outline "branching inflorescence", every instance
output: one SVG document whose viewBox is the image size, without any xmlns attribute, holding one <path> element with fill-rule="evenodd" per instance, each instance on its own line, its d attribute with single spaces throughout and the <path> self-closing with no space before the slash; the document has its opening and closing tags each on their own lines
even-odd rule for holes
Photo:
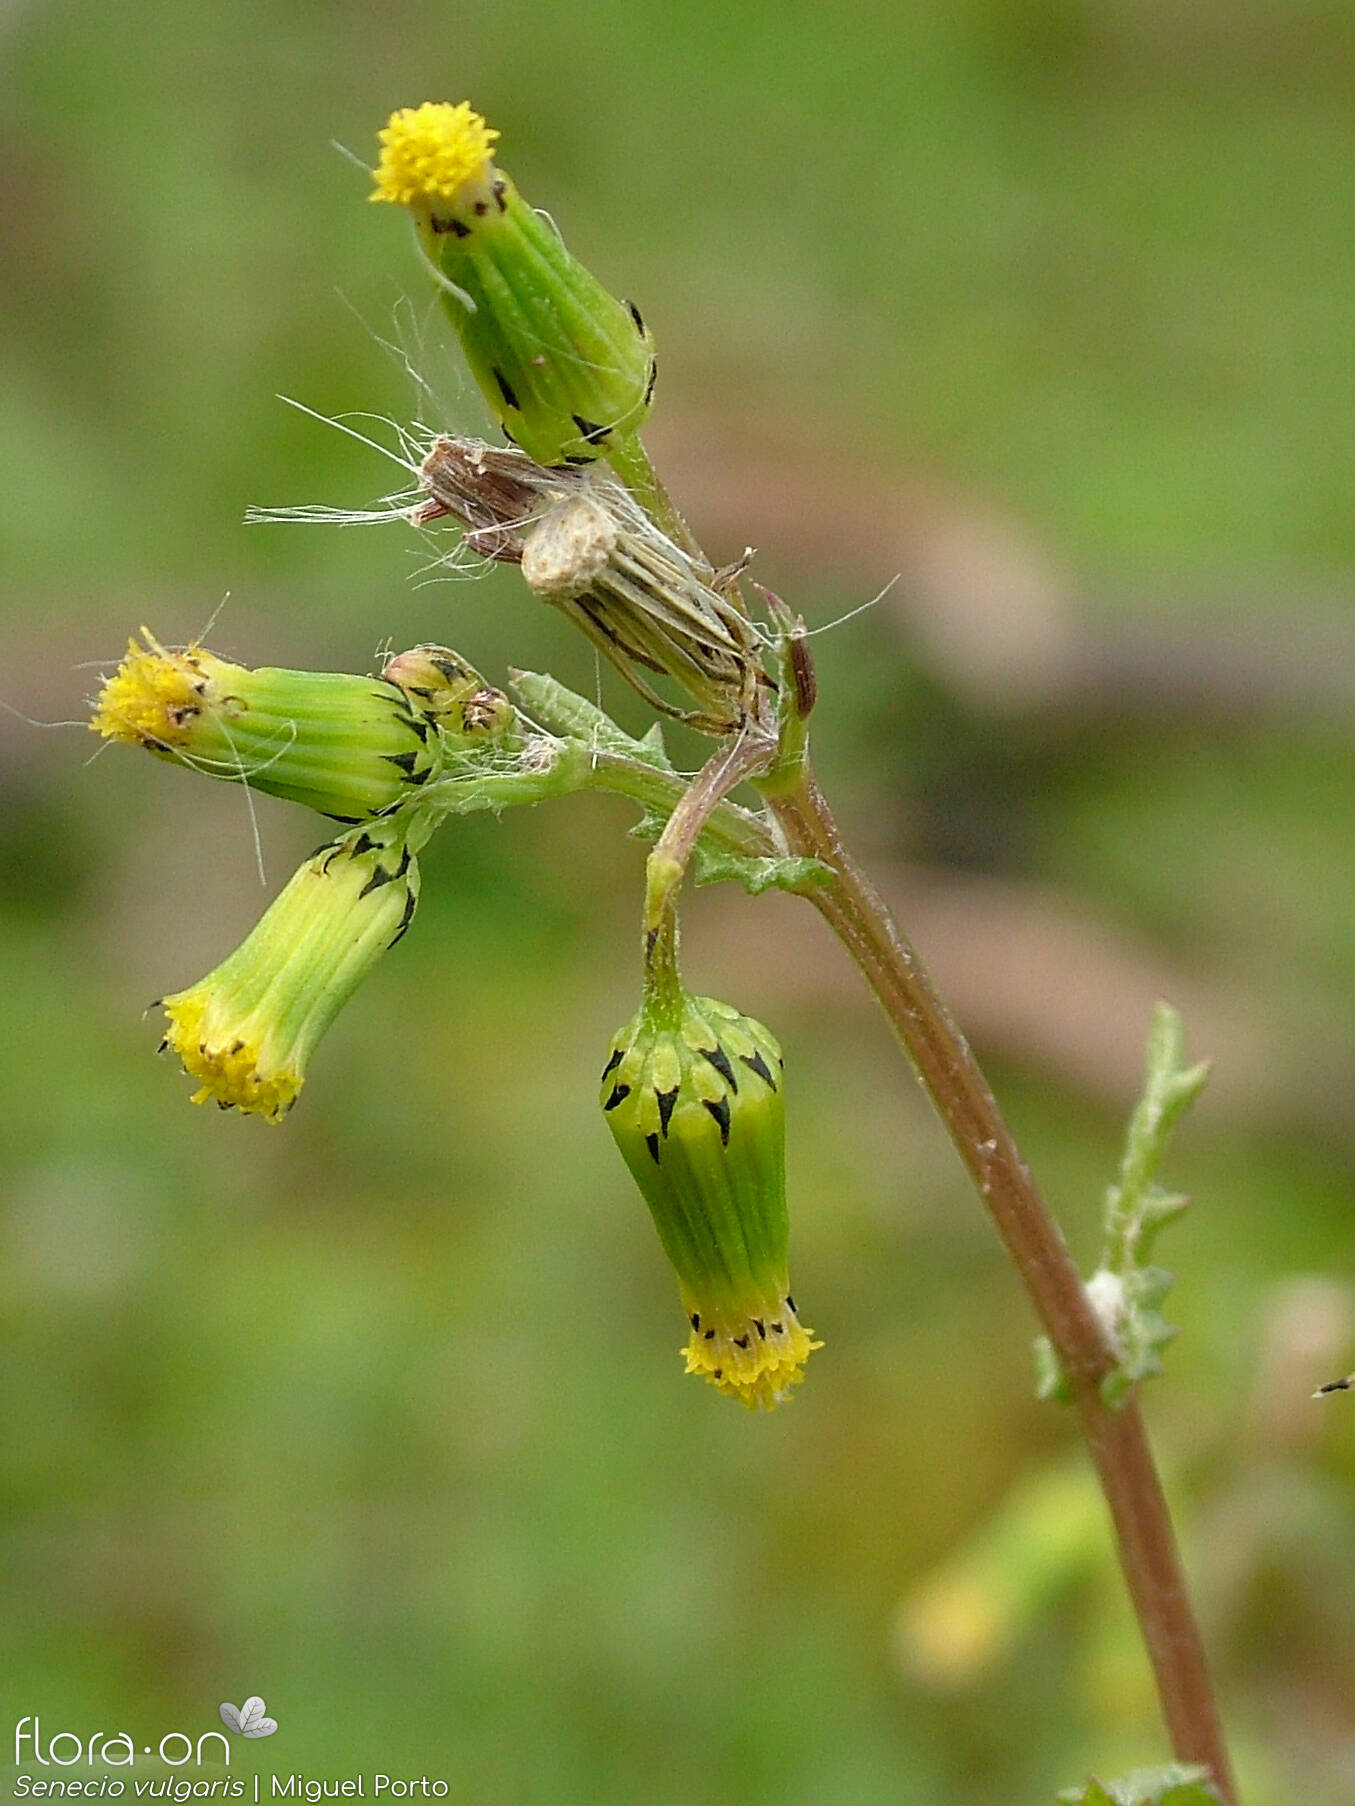
<svg viewBox="0 0 1355 1806">
<path fill-rule="evenodd" d="M 658 712 L 720 739 L 722 752 L 690 786 L 672 770 L 657 732 L 639 742 L 549 678 L 518 675 L 519 708 L 448 647 L 419 646 L 388 660 L 378 677 L 239 667 L 196 645 L 167 650 L 146 630 L 104 685 L 91 724 L 100 734 L 312 808 L 347 830 L 308 858 L 240 948 L 198 984 L 164 999 L 165 1040 L 200 1086 L 194 1098 L 280 1122 L 296 1103 L 315 1044 L 363 977 L 408 930 L 418 900 L 418 850 L 447 816 L 591 788 L 615 789 L 643 804 L 641 831 L 656 839 L 646 896 L 644 1003 L 607 1060 L 603 1108 L 676 1269 L 690 1328 L 686 1367 L 751 1407 L 772 1407 L 789 1393 L 816 1341 L 800 1324 L 788 1284 L 781 1054 L 770 1033 L 725 1004 L 689 996 L 677 971 L 676 891 L 693 858 L 697 877 L 735 876 L 753 888 L 810 888 L 821 875 L 815 859 L 790 857 L 771 812 L 742 810 L 726 799 L 738 781 L 772 774 L 785 748 L 800 747 L 796 687 L 782 709 L 776 672 L 790 617 L 754 620 L 738 587 L 739 568 L 717 571 L 696 546 L 654 477 L 636 433 L 655 391 L 653 342 L 636 307 L 612 299 L 491 161 L 494 133 L 466 104 L 399 111 L 384 130 L 373 198 L 406 206 L 469 364 L 511 445 L 437 436 L 419 466 L 420 498 L 406 513 L 418 528 L 453 522 L 476 557 L 516 564 L 532 593 L 564 612 Z"/>
<path fill-rule="evenodd" d="M 902 933 L 845 848 L 810 768 L 807 724 L 817 690 L 803 622 L 776 597 L 706 557 L 662 486 L 638 437 L 656 394 L 654 343 L 637 307 L 614 298 L 569 254 L 552 222 L 529 207 L 493 159 L 495 132 L 467 105 L 426 104 L 396 112 L 383 131 L 372 199 L 408 209 L 420 254 L 506 447 L 449 435 L 401 436 L 416 495 L 361 517 L 460 528 L 456 546 L 474 559 L 516 564 L 531 592 L 565 614 L 657 712 L 713 738 L 716 750 L 690 782 L 670 766 L 658 723 L 640 739 L 547 675 L 512 672 L 513 700 L 447 647 L 419 646 L 388 660 L 377 677 L 242 668 L 195 645 L 167 650 L 146 631 L 102 688 L 91 725 L 98 733 L 318 811 L 341 830 L 303 864 L 240 948 L 198 984 L 165 998 L 166 1038 L 207 1100 L 279 1122 L 296 1102 L 319 1037 L 366 973 L 408 930 L 418 901 L 418 851 L 447 817 L 601 788 L 632 798 L 644 811 L 636 833 L 651 841 L 641 917 L 641 1005 L 604 1058 L 601 1107 L 676 1271 L 689 1327 L 685 1366 L 750 1407 L 770 1408 L 791 1394 L 817 1341 L 800 1321 L 787 1276 L 783 1056 L 772 1033 L 728 1004 L 689 993 L 678 966 L 677 898 L 685 876 L 791 890 L 813 901 L 862 970 L 906 1048 L 1019 1271 L 1047 1337 L 1046 1375 L 1075 1404 L 1111 1510 L 1177 1758 L 1205 1765 L 1225 1801 L 1233 1797 L 1210 1685 L 1134 1394 L 1156 1362 L 1161 1277 L 1143 1263 L 1149 1234 L 1178 1203 L 1149 1184 L 1166 1130 L 1201 1078 L 1180 1066 L 1180 1031 L 1161 1019 L 1158 1057 L 1113 1208 L 1105 1267 L 1118 1284 L 1116 1312 L 1084 1287 L 978 1067 Z"/>
</svg>

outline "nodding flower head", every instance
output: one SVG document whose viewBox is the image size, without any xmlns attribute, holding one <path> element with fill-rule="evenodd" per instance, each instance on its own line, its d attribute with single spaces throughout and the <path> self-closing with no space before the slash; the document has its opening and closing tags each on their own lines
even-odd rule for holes
<svg viewBox="0 0 1355 1806">
<path fill-rule="evenodd" d="M 530 207 L 491 158 L 496 132 L 467 104 L 429 103 L 396 111 L 380 134 L 381 150 L 372 198 L 408 207 L 472 372 L 504 435 L 543 465 L 584 465 L 609 456 L 631 438 L 650 409 L 655 373 L 652 341 L 637 308 L 616 299 L 567 251 L 553 223 Z"/>
<path fill-rule="evenodd" d="M 505 731 L 514 719 L 509 702 L 453 653 L 422 647 L 391 661 L 380 678 L 232 664 L 196 645 L 169 652 L 143 627 L 144 647 L 130 641 L 127 656 L 101 690 L 90 725 L 104 737 L 127 741 L 204 773 L 303 804 L 345 824 L 357 823 L 391 808 L 443 771 L 446 754 L 469 739 Z M 421 684 L 402 682 L 403 663 L 431 650 L 440 653 L 442 666 L 420 666 Z"/>
<path fill-rule="evenodd" d="M 344 1003 L 383 954 L 402 937 L 414 913 L 418 892 L 418 869 L 399 822 L 392 818 L 373 822 L 320 849 L 304 863 L 237 951 L 199 983 L 162 1001 L 169 1022 L 161 1048 L 175 1051 L 200 1087 L 193 1099 L 280 1121 L 297 1099 L 312 1051 Z"/>
<path fill-rule="evenodd" d="M 682 993 L 667 1009 L 647 999 L 645 1008 L 615 1037 L 603 1074 L 601 1100 L 609 1128 L 650 1209 L 664 1249 L 677 1272 L 680 1294 L 690 1325 L 685 1368 L 751 1408 L 770 1409 L 789 1395 L 817 1343 L 800 1321 L 788 1284 L 781 1053 L 767 1029 L 724 1003 Z"/>
</svg>

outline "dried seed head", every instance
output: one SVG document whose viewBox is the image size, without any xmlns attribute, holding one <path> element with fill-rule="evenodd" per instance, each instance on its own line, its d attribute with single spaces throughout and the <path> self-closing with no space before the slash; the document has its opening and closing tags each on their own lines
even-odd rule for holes
<svg viewBox="0 0 1355 1806">
<path fill-rule="evenodd" d="M 433 502 L 413 511 L 420 523 L 448 514 L 467 524 L 467 539 L 479 551 L 498 560 L 519 561 L 534 592 L 562 609 L 654 707 L 711 733 L 726 734 L 757 711 L 764 687 L 758 634 L 734 594 L 726 592 L 712 568 L 674 543 L 636 502 L 624 485 L 606 473 L 549 470 L 518 452 L 442 436 L 424 459 L 420 480 Z M 698 706 L 686 712 L 655 692 L 644 672 L 674 680 Z"/>
<path fill-rule="evenodd" d="M 522 575 L 529 588 L 541 599 L 554 603 L 570 602 L 591 588 L 601 576 L 618 544 L 618 526 L 595 497 L 582 491 L 566 497 L 550 508 L 527 533 L 522 550 Z"/>
</svg>

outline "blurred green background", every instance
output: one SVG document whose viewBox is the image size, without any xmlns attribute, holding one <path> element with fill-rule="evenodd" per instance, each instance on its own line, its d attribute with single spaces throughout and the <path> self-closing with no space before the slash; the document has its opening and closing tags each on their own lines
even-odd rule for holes
<svg viewBox="0 0 1355 1806">
<path fill-rule="evenodd" d="M 426 548 L 401 530 L 241 525 L 248 504 L 366 503 L 400 480 L 389 463 L 274 399 L 484 431 L 394 209 L 368 209 L 363 161 L 392 106 L 469 95 L 502 130 L 502 162 L 609 284 L 643 304 L 662 362 L 652 447 L 717 558 L 759 545 L 757 573 L 825 626 L 899 578 L 879 605 L 821 637 L 816 750 L 829 794 L 960 1011 L 1086 1264 L 1154 996 L 1172 997 L 1217 1074 L 1171 1165 L 1198 1205 L 1165 1246 L 1182 1336 L 1149 1403 L 1251 1805 L 1348 1806 L 1355 1793 L 1355 1415 L 1308 1392 L 1355 1362 L 1353 704 L 1355 697 L 1355 29 L 1345 0 L 845 0 L 416 4 L 9 1 L 0 9 L 2 698 L 32 721 L 70 722 L 140 621 L 171 642 L 211 629 L 214 649 L 247 662 L 370 670 L 380 642 L 450 641 L 492 675 L 527 664 L 593 691 L 593 656 L 502 572 L 480 583 L 428 581 Z M 689 976 L 771 1022 L 789 1055 L 795 1291 L 826 1344 L 793 1407 L 756 1419 L 679 1374 L 676 1290 L 594 1105 L 594 1067 L 636 998 L 639 850 L 620 803 L 594 798 L 452 828 L 429 851 L 417 927 L 333 1029 L 285 1128 L 193 1109 L 142 1008 L 222 959 L 264 903 L 240 791 L 2 716 L 0 1220 L 0 1759 L 21 1713 L 54 1730 L 206 1731 L 220 1701 L 260 1692 L 282 1728 L 235 1768 L 442 1775 L 462 1806 L 1008 1806 L 1163 1754 L 1152 1696 L 1068 1419 L 1031 1399 L 1028 1308 L 873 1007 L 809 909 L 708 890 L 685 911 Z M 318 837 L 314 821 L 264 798 L 257 810 L 271 890 Z M 631 727 L 644 720 L 608 673 L 601 688 Z"/>
</svg>

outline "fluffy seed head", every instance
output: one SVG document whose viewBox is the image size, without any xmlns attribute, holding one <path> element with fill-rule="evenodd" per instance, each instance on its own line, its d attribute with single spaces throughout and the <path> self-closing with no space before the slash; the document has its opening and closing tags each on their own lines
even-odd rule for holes
<svg viewBox="0 0 1355 1806">
<path fill-rule="evenodd" d="M 590 589 L 603 572 L 618 543 L 618 527 L 600 503 L 585 492 L 569 496 L 552 506 L 531 529 L 522 547 L 522 575 L 529 588 L 541 599 L 555 603 L 572 600 Z"/>
</svg>

